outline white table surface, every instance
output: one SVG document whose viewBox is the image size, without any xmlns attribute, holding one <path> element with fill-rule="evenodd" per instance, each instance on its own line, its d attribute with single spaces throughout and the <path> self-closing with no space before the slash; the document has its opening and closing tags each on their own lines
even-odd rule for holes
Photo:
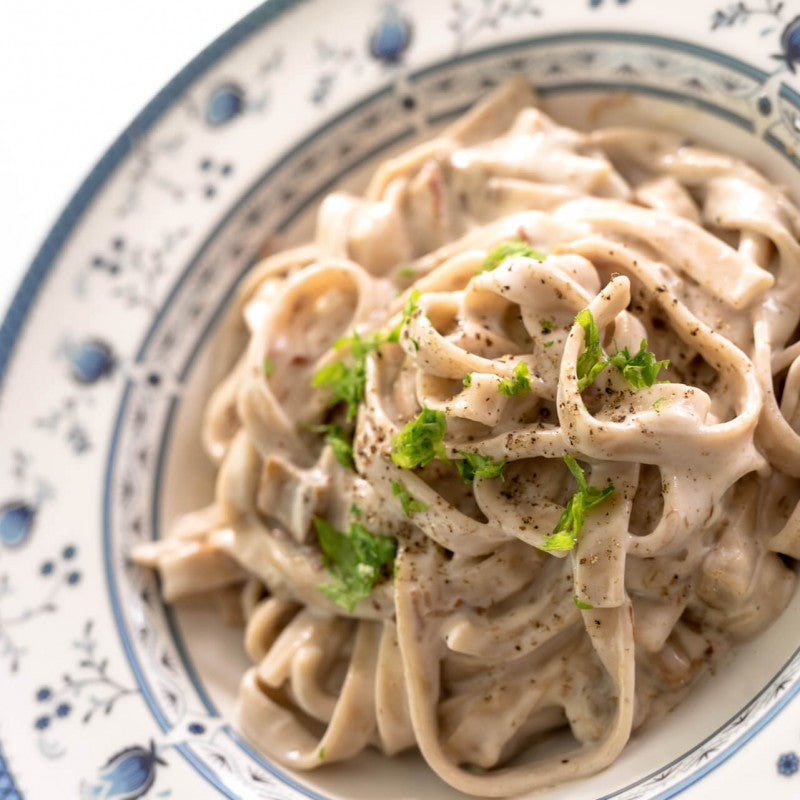
<svg viewBox="0 0 800 800">
<path fill-rule="evenodd" d="M 36 0 L 0 2 L 0 220 L 0 320 L 4 316 L 18 284 L 49 229 L 81 181 L 120 132 L 163 85 L 207 44 L 259 3 L 255 0 Z"/>
</svg>

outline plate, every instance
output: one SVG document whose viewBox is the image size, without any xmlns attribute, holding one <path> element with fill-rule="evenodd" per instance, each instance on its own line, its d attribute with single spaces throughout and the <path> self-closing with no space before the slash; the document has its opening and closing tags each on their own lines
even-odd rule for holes
<svg viewBox="0 0 800 800">
<path fill-rule="evenodd" d="M 359 187 L 377 160 L 424 137 L 511 75 L 525 73 L 538 88 L 545 110 L 578 127 L 626 121 L 667 126 L 745 156 L 800 196 L 800 18 L 790 4 L 673 0 L 668 9 L 639 0 L 459 0 L 435 5 L 421 0 L 343 0 L 334 6 L 321 0 L 269 0 L 224 34 L 169 83 L 112 146 L 69 203 L 25 277 L 0 334 L 0 798 L 82 797 L 457 798 L 412 755 L 389 761 L 369 752 L 354 763 L 300 776 L 269 762 L 240 738 L 230 720 L 236 685 L 245 663 L 239 631 L 224 628 L 203 604 L 173 610 L 162 603 L 153 576 L 130 564 L 133 545 L 158 537 L 176 514 L 208 496 L 212 474 L 199 452 L 197 425 L 203 398 L 226 362 L 217 333 L 238 282 L 260 255 L 307 236 L 318 200 L 335 185 Z M 552 798 L 746 797 L 757 791 L 778 798 L 797 794 L 800 742 L 798 598 L 773 627 L 738 652 L 660 725 L 635 737 L 617 763 L 600 775 L 537 796 Z"/>
</svg>

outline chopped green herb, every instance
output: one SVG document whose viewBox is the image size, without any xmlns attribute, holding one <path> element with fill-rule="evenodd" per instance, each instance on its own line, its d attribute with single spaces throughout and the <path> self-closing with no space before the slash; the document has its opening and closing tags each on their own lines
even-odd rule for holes
<svg viewBox="0 0 800 800">
<path fill-rule="evenodd" d="M 325 747 L 320 747 L 318 753 L 318 757 L 321 762 L 325 759 L 326 750 L 325 752 Z"/>
<path fill-rule="evenodd" d="M 589 309 L 584 309 L 576 315 L 576 322 L 584 329 L 584 350 L 577 361 L 578 388 L 580 392 L 584 391 L 604 369 L 608 363 L 603 357 L 598 328 Z"/>
<path fill-rule="evenodd" d="M 543 333 L 548 333 L 552 331 L 555 327 L 555 323 L 553 320 L 545 319 L 541 319 L 540 322 L 541 329 Z"/>
<path fill-rule="evenodd" d="M 577 362 L 578 391 L 584 391 L 609 364 L 615 366 L 629 384 L 635 388 L 651 387 L 656 381 L 660 370 L 669 366 L 669 360 L 657 360 L 654 353 L 647 350 L 647 341 L 643 339 L 637 352 L 632 355 L 626 347 L 608 359 L 604 359 L 600 342 L 599 331 L 591 313 L 588 309 L 583 309 L 576 317 L 576 321 L 583 328 L 585 345 L 584 350 Z"/>
<path fill-rule="evenodd" d="M 503 479 L 503 471 L 508 459 L 503 459 L 500 461 L 495 461 L 489 457 L 476 453 L 472 453 L 464 451 L 458 451 L 463 458 L 454 462 L 460 476 L 465 483 L 472 483 L 475 477 L 479 477 L 491 479 L 499 477 Z"/>
<path fill-rule="evenodd" d="M 404 469 L 413 469 L 427 464 L 437 457 L 446 461 L 446 452 L 443 440 L 446 430 L 446 417 L 443 411 L 423 408 L 417 418 L 408 423 L 393 437 L 391 457 L 393 462 Z"/>
<path fill-rule="evenodd" d="M 342 428 L 339 424 L 325 424 L 311 426 L 311 430 L 316 433 L 321 433 L 325 434 L 325 443 L 330 446 L 337 461 L 344 466 L 349 468 L 354 469 L 352 438 L 345 434 Z"/>
<path fill-rule="evenodd" d="M 363 338 L 357 331 L 349 336 L 338 339 L 334 344 L 335 349 L 349 348 L 354 359 L 352 366 L 340 361 L 329 363 L 316 372 L 311 381 L 312 388 L 328 388 L 332 394 L 330 407 L 342 402 L 347 404 L 347 421 L 356 418 L 359 404 L 363 401 L 366 379 L 366 360 L 368 355 L 385 344 L 398 342 L 403 327 L 418 309 L 417 301 L 420 295 L 417 289 L 409 294 L 402 313 L 401 321 L 389 332 L 377 331 Z M 419 345 L 416 341 L 412 340 L 418 351 Z"/>
<path fill-rule="evenodd" d="M 350 507 L 349 511 L 352 516 L 359 518 L 363 515 L 363 511 L 361 509 L 357 504 L 353 503 Z"/>
<path fill-rule="evenodd" d="M 274 374 L 275 368 L 274 362 L 272 360 L 269 356 L 265 356 L 263 360 L 262 368 L 264 377 L 268 379 Z"/>
<path fill-rule="evenodd" d="M 532 258 L 541 261 L 547 256 L 544 253 L 529 246 L 528 243 L 520 239 L 514 239 L 500 244 L 490 251 L 487 255 L 479 272 L 491 271 L 498 267 L 502 262 L 509 258 L 517 256 L 522 256 Z"/>
<path fill-rule="evenodd" d="M 575 604 L 579 609 L 584 610 L 590 610 L 594 608 L 594 606 L 581 600 L 576 594 L 573 598 Z"/>
<path fill-rule="evenodd" d="M 410 495 L 410 494 L 402 482 L 392 480 L 391 484 L 392 494 L 399 497 L 403 512 L 408 516 L 414 513 L 427 510 L 428 505 Z"/>
<path fill-rule="evenodd" d="M 613 484 L 608 484 L 601 489 L 588 486 L 584 473 L 573 456 L 567 455 L 564 460 L 568 468 L 574 477 L 578 485 L 578 490 L 570 499 L 562 515 L 552 533 L 546 537 L 542 550 L 569 550 L 573 548 L 577 540 L 578 535 L 584 524 L 585 512 L 602 502 L 616 490 Z"/>
<path fill-rule="evenodd" d="M 351 613 L 357 604 L 369 596 L 373 588 L 380 578 L 392 574 L 391 566 L 396 554 L 397 544 L 394 538 L 372 533 L 359 523 L 353 521 L 347 534 L 337 530 L 325 520 L 315 516 L 314 523 L 322 554 L 323 564 L 334 579 L 332 583 L 320 584 L 317 588 L 330 599 Z"/>
<path fill-rule="evenodd" d="M 472 373 L 467 373 L 462 380 L 463 385 L 466 387 L 470 387 L 472 384 Z"/>
<path fill-rule="evenodd" d="M 417 269 L 414 267 L 409 265 L 405 265 L 397 268 L 396 273 L 397 276 L 403 278 L 415 278 L 417 275 Z"/>
<path fill-rule="evenodd" d="M 554 340 L 550 340 L 546 342 L 545 341 L 544 346 L 545 348 L 549 348 L 553 346 L 555 344 Z"/>
<path fill-rule="evenodd" d="M 519 362 L 515 367 L 513 371 L 513 377 L 501 379 L 498 386 L 498 391 L 507 396 L 517 396 L 531 392 L 531 387 L 529 377 L 530 374 L 528 366 L 525 362 Z"/>
<path fill-rule="evenodd" d="M 415 289 L 410 292 L 403 309 L 400 322 L 389 333 L 385 340 L 389 342 L 398 342 L 402 329 L 410 320 L 413 315 L 419 308 L 417 301 L 420 296 L 419 290 Z M 420 347 L 415 341 L 417 351 Z"/>
<path fill-rule="evenodd" d="M 660 412 L 661 409 L 664 405 L 669 403 L 669 399 L 665 396 L 661 396 L 654 401 L 652 405 L 653 409 Z"/>
<path fill-rule="evenodd" d="M 655 382 L 661 369 L 669 366 L 669 360 L 657 360 L 654 353 L 647 350 L 647 342 L 644 338 L 640 344 L 639 351 L 632 356 L 626 347 L 613 355 L 609 360 L 620 372 L 626 381 L 635 388 L 651 387 Z"/>
<path fill-rule="evenodd" d="M 356 417 L 359 405 L 363 399 L 366 380 L 366 359 L 368 354 L 378 348 L 388 340 L 386 334 L 375 332 L 363 339 L 356 331 L 352 336 L 339 338 L 334 344 L 334 348 L 339 349 L 349 347 L 355 360 L 354 364 L 350 366 L 340 361 L 331 362 L 316 372 L 310 385 L 314 388 L 329 388 L 332 393 L 330 407 L 344 401 L 347 405 L 347 416 L 348 422 Z"/>
</svg>

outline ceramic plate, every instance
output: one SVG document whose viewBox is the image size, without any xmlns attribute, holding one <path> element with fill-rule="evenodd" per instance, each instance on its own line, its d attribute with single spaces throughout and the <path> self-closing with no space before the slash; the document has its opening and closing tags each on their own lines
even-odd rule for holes
<svg viewBox="0 0 800 800">
<path fill-rule="evenodd" d="M 538 86 L 545 109 L 568 123 L 585 126 L 624 121 L 667 126 L 745 156 L 800 195 L 800 79 L 800 4 L 786 1 L 672 0 L 669 6 L 644 0 L 338 0 L 270 0 L 218 39 L 165 87 L 110 148 L 67 207 L 27 273 L 0 334 L 0 798 L 402 798 L 456 798 L 411 755 L 390 762 L 370 752 L 354 763 L 299 776 L 268 762 L 237 735 L 230 709 L 245 660 L 238 630 L 227 629 L 202 605 L 173 610 L 162 604 L 153 576 L 129 564 L 131 546 L 159 536 L 174 515 L 208 497 L 212 474 L 199 453 L 197 422 L 202 402 L 222 363 L 214 333 L 238 282 L 263 251 L 303 239 L 319 198 L 337 184 L 358 186 L 378 159 L 425 136 L 512 74 L 524 73 Z M 744 647 L 662 724 L 634 739 L 616 764 L 599 776 L 541 795 L 550 798 L 622 798 L 797 796 L 800 741 L 798 600 L 763 636 Z"/>
</svg>

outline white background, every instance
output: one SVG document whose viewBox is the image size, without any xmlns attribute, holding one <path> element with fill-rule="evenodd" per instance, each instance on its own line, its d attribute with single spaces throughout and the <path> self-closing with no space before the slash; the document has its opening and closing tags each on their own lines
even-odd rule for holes
<svg viewBox="0 0 800 800">
<path fill-rule="evenodd" d="M 4 316 L 15 289 L 49 229 L 88 172 L 136 114 L 165 83 L 211 41 L 258 4 L 257 0 L 9 0 L 0 3 L 0 320 Z"/>
</svg>

